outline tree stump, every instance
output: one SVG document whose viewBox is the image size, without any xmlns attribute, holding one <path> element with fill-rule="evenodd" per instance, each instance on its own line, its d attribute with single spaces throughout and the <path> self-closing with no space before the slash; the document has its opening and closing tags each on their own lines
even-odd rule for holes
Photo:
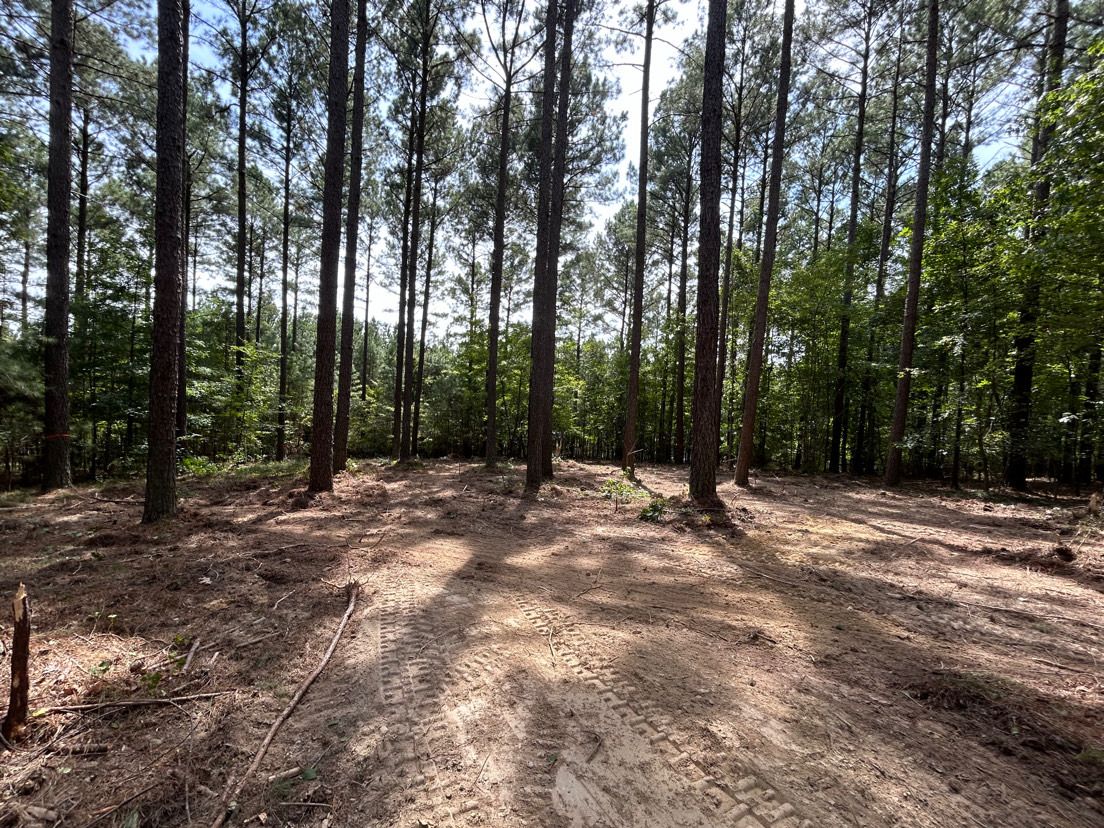
<svg viewBox="0 0 1104 828">
<path fill-rule="evenodd" d="M 14 628 L 12 650 L 10 695 L 9 704 L 0 732 L 5 740 L 12 743 L 22 736 L 28 715 L 30 619 L 29 602 L 24 584 L 20 583 L 13 601 L 13 612 Z"/>
</svg>

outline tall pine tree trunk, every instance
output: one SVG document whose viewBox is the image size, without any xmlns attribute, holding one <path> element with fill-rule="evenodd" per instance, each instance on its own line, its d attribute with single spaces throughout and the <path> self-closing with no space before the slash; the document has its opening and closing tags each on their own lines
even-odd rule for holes
<svg viewBox="0 0 1104 828">
<path fill-rule="evenodd" d="M 656 0 L 648 0 L 645 10 L 645 34 L 643 64 L 640 139 L 636 212 L 635 256 L 632 289 L 632 314 L 630 330 L 630 352 L 625 424 L 623 436 L 622 467 L 631 474 L 635 473 L 636 450 L 640 384 L 641 347 L 645 269 L 646 263 L 647 197 L 649 159 L 649 104 L 650 70 L 653 34 L 656 11 Z"/>
<path fill-rule="evenodd" d="M 727 0 L 710 0 L 706 41 L 701 128 L 701 157 L 699 253 L 698 257 L 697 322 L 689 487 L 691 496 L 700 505 L 710 507 L 720 505 L 716 493 L 716 473 L 719 431 L 717 398 L 718 320 L 718 282 L 721 241 L 720 230 L 722 115 Z"/>
<path fill-rule="evenodd" d="M 158 0 L 158 27 L 155 228 L 155 290 L 150 374 L 149 433 L 143 522 L 150 523 L 176 512 L 176 422 L 181 284 L 185 254 L 183 234 L 184 147 L 184 13 L 182 0 Z"/>
<path fill-rule="evenodd" d="M 327 102 L 327 144 L 324 165 L 319 291 L 309 485 L 311 492 L 330 491 L 333 487 L 333 401 L 337 300 L 337 282 L 340 247 L 348 75 L 348 40 L 349 34 L 348 3 L 335 1 L 331 8 L 331 21 Z"/>
<path fill-rule="evenodd" d="M 421 230 L 421 218 L 422 196 L 425 162 L 425 142 L 427 127 L 428 103 L 432 47 L 437 17 L 430 7 L 431 0 L 420 0 L 424 5 L 420 51 L 420 80 L 418 94 L 414 157 L 414 170 L 411 214 L 410 247 L 408 259 L 406 325 L 408 333 L 405 343 L 405 361 L 408 367 L 403 379 L 402 422 L 399 460 L 404 461 L 412 458 L 412 419 L 415 375 L 414 366 L 414 337 L 415 301 Z"/>
<path fill-rule="evenodd" d="M 406 360 L 407 314 L 406 307 L 407 301 L 408 263 L 410 248 L 409 237 L 412 200 L 415 132 L 417 123 L 416 75 L 411 83 L 412 110 L 407 138 L 400 252 L 399 303 L 396 331 L 396 355 L 393 397 L 391 458 L 395 460 L 400 458 L 401 448 L 404 372 L 411 370 Z"/>
<path fill-rule="evenodd" d="M 368 30 L 366 0 L 357 0 L 357 15 L 353 85 L 353 119 L 350 146 L 350 179 L 348 191 L 345 249 L 343 297 L 341 319 L 340 348 L 333 456 L 334 472 L 346 470 L 352 385 L 357 249 L 360 218 L 361 180 L 363 149 L 365 56 Z"/>
<path fill-rule="evenodd" d="M 369 312 L 369 301 L 371 281 L 371 261 L 375 228 L 375 218 L 373 214 L 369 219 L 368 230 L 368 242 L 366 254 L 364 312 L 363 333 L 361 351 L 360 380 L 360 401 L 367 401 L 368 373 L 369 332 L 370 325 Z"/>
<path fill-rule="evenodd" d="M 239 393 L 244 390 L 244 349 L 247 333 L 245 302 L 246 286 L 247 208 L 246 156 L 247 138 L 247 109 L 249 72 L 248 15 L 244 0 L 239 0 L 236 10 L 239 25 L 238 64 L 238 105 L 236 177 L 237 185 L 236 287 L 235 344 L 235 366 Z"/>
<path fill-rule="evenodd" d="M 563 42 L 561 48 L 557 98 L 556 129 L 552 172 L 548 253 L 548 305 L 550 313 L 542 344 L 544 357 L 540 380 L 544 387 L 542 397 L 545 408 L 541 415 L 544 434 L 542 441 L 541 471 L 544 479 L 551 479 L 553 475 L 552 459 L 553 452 L 552 414 L 554 381 L 558 286 L 558 278 L 563 210 L 565 195 L 566 158 L 569 123 L 568 119 L 573 60 L 572 49 L 574 24 L 578 0 L 565 0 L 563 24 Z"/>
<path fill-rule="evenodd" d="M 1041 272 L 1042 262 L 1028 264 L 1028 275 L 1019 310 L 1019 326 L 1013 342 L 1015 357 L 1012 387 L 1009 402 L 1009 457 L 1005 475 L 1006 482 L 1014 489 L 1026 490 L 1029 468 L 1028 449 L 1034 368 L 1036 359 L 1036 339 L 1042 276 Z M 1042 68 L 1044 79 L 1042 89 L 1044 96 L 1061 86 L 1065 58 L 1070 10 L 1069 0 L 1055 0 L 1055 10 L 1049 33 L 1047 53 Z M 1034 189 L 1033 221 L 1029 234 L 1032 246 L 1038 249 L 1045 233 L 1045 222 L 1050 194 L 1050 172 L 1043 172 L 1037 179 Z M 1037 117 L 1032 152 L 1032 167 L 1037 169 L 1045 158 L 1054 128 L 1054 124 L 1043 124 Z"/>
<path fill-rule="evenodd" d="M 431 197 L 429 232 L 424 280 L 420 334 L 415 383 L 412 435 L 412 449 L 415 456 L 419 455 L 419 439 L 424 368 L 431 282 L 436 234 L 438 223 L 437 204 L 439 181 L 435 179 Z"/>
<path fill-rule="evenodd" d="M 673 405 L 675 418 L 673 460 L 677 464 L 683 464 L 686 459 L 685 439 L 686 435 L 685 421 L 686 329 L 687 325 L 686 312 L 688 297 L 688 282 L 689 228 L 691 217 L 692 173 L 691 159 L 693 154 L 691 150 L 687 157 L 687 173 L 683 193 L 683 208 L 681 222 L 681 259 L 677 305 L 675 341 L 675 354 L 676 364 Z"/>
<path fill-rule="evenodd" d="M 497 456 L 497 407 L 499 326 L 505 241 L 505 223 L 506 205 L 509 183 L 510 116 L 511 112 L 513 81 L 512 50 L 504 68 L 505 76 L 501 105 L 502 110 L 500 122 L 495 203 L 492 237 L 492 251 L 488 340 L 488 359 L 485 389 L 485 410 L 486 436 L 484 453 L 486 465 L 494 466 Z"/>
<path fill-rule="evenodd" d="M 550 382 L 546 384 L 542 376 L 545 370 L 551 375 L 552 366 L 545 366 L 544 340 L 551 328 L 553 338 L 555 306 L 554 287 L 549 291 L 549 261 L 548 248 L 550 235 L 553 147 L 556 83 L 556 39 L 558 20 L 558 0 L 548 0 L 545 22 L 538 175 L 536 245 L 534 278 L 527 446 L 526 489 L 533 491 L 538 490 L 543 479 L 542 468 L 546 430 L 543 419 L 551 409 Z"/>
<path fill-rule="evenodd" d="M 736 209 L 736 198 L 738 187 L 740 164 L 740 152 L 742 139 L 743 71 L 743 46 L 742 44 L 740 69 L 741 75 L 741 83 L 737 90 L 737 101 L 734 110 L 734 136 L 732 148 L 730 188 L 726 239 L 723 283 L 721 297 L 717 367 L 717 377 L 715 393 L 717 414 L 718 444 L 720 446 L 720 429 L 728 355 L 733 258 Z M 731 439 L 728 445 L 731 451 Z"/>
<path fill-rule="evenodd" d="M 871 473 L 874 469 L 876 442 L 874 422 L 874 361 L 882 315 L 882 310 L 896 204 L 899 173 L 897 134 L 899 107 L 899 91 L 903 53 L 904 31 L 902 10 L 898 26 L 898 38 L 893 81 L 891 88 L 891 109 L 885 195 L 872 315 L 868 333 L 863 371 L 855 450 L 853 454 L 853 471 L 857 474 Z"/>
<path fill-rule="evenodd" d="M 918 167 L 903 329 L 894 412 L 890 432 L 884 481 L 886 485 L 897 485 L 901 478 L 901 444 L 906 428 L 911 380 L 926 224 L 934 122 L 939 39 L 939 0 L 928 0 L 926 48 L 925 88 L 920 143 L 920 155 Z"/>
<path fill-rule="evenodd" d="M 768 200 L 761 255 L 759 281 L 746 378 L 746 389 L 735 475 L 735 483 L 747 486 L 752 455 L 767 323 L 769 295 L 777 244 L 777 228 L 779 219 L 782 170 L 784 160 L 786 123 L 791 73 L 791 53 L 794 16 L 794 0 L 786 0 L 784 15 L 777 99 L 768 190 Z"/>
<path fill-rule="evenodd" d="M 77 299 L 83 299 L 86 289 L 87 267 L 87 238 L 88 224 L 87 219 L 89 187 L 90 123 L 90 108 L 86 105 L 81 108 L 81 124 L 78 160 L 78 195 L 76 256 L 75 273 L 75 295 Z"/>
<path fill-rule="evenodd" d="M 278 412 L 276 436 L 276 460 L 286 459 L 286 429 L 287 419 L 289 343 L 288 338 L 288 296 L 291 210 L 290 203 L 292 144 L 292 97 L 288 95 L 285 102 L 283 130 L 283 183 L 281 229 L 281 296 Z"/>
<path fill-rule="evenodd" d="M 176 436 L 179 441 L 187 434 L 187 381 L 186 334 L 188 283 L 188 256 L 192 214 L 192 172 L 188 161 L 187 144 L 188 131 L 187 126 L 189 76 L 188 69 L 190 46 L 190 0 L 182 0 L 182 26 L 183 50 L 182 54 L 183 78 L 183 124 L 184 182 L 182 196 L 182 252 L 180 258 L 180 312 L 177 335 L 178 366 L 176 417 Z"/>
<path fill-rule="evenodd" d="M 71 482 L 69 419 L 69 275 L 72 89 L 73 83 L 73 0 L 51 0 L 49 143 L 47 203 L 46 266 L 47 271 L 44 328 L 44 374 L 45 396 L 43 468 L 43 488 L 47 490 L 69 486 Z"/>
<path fill-rule="evenodd" d="M 838 473 L 846 462 L 842 455 L 841 446 L 846 440 L 845 433 L 847 424 L 845 414 L 847 392 L 849 341 L 854 273 L 857 255 L 856 244 L 866 118 L 869 69 L 873 20 L 873 5 L 867 5 L 863 31 L 863 49 L 860 74 L 860 83 L 852 159 L 851 182 L 844 281 L 833 408 L 832 429 L 832 439 L 829 458 L 829 472 Z"/>
</svg>

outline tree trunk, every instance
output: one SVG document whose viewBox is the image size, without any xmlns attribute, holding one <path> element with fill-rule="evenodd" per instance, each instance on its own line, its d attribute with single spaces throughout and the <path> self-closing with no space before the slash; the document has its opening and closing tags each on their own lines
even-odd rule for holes
<svg viewBox="0 0 1104 828">
<path fill-rule="evenodd" d="M 857 252 L 855 247 L 857 234 L 863 151 L 864 147 L 873 10 L 873 5 L 866 7 L 863 34 L 863 47 L 854 144 L 852 158 L 851 182 L 844 281 L 833 408 L 832 429 L 832 439 L 829 458 L 829 472 L 838 473 L 846 462 L 841 456 L 841 446 L 845 442 L 848 356 L 854 274 Z"/>
<path fill-rule="evenodd" d="M 20 328 L 21 336 L 27 336 L 29 329 L 28 309 L 29 299 L 29 281 L 30 277 L 32 248 L 30 227 L 28 226 L 23 243 L 23 260 L 21 272 L 21 281 L 20 300 L 21 304 L 20 321 Z"/>
<path fill-rule="evenodd" d="M 1009 457 L 1005 477 L 1009 486 L 1020 491 L 1027 489 L 1029 435 L 1034 369 L 1036 358 L 1036 332 L 1041 292 L 1041 276 L 1036 265 L 1030 265 L 1019 311 L 1019 326 L 1013 341 L 1015 356 L 1012 387 L 1009 402 Z M 1061 87 L 1070 12 L 1069 0 L 1055 0 L 1055 12 L 1049 35 L 1047 52 L 1042 70 L 1044 76 L 1043 95 L 1048 94 Z M 1038 248 L 1046 232 L 1044 224 L 1050 195 L 1050 171 L 1040 174 L 1034 188 L 1033 222 L 1028 232 L 1032 246 Z M 1032 168 L 1038 169 L 1045 157 L 1054 128 L 1053 124 L 1042 124 L 1037 120 L 1032 150 Z"/>
<path fill-rule="evenodd" d="M 1100 394 L 1100 378 L 1102 355 L 1099 340 L 1092 348 L 1089 355 L 1085 385 L 1085 396 L 1083 421 L 1081 425 L 1077 479 L 1080 485 L 1091 485 L 1094 481 L 1094 457 L 1099 416 L 1098 411 L 1098 402 Z"/>
<path fill-rule="evenodd" d="M 769 191 L 751 346 L 749 351 L 743 416 L 735 474 L 735 483 L 747 486 L 752 453 L 767 321 L 770 286 L 777 245 L 777 228 L 779 219 L 781 182 L 785 148 L 785 134 L 791 71 L 791 52 L 794 15 L 794 0 L 786 0 L 784 15 L 777 99 L 769 182 Z"/>
<path fill-rule="evenodd" d="M 291 341 L 289 349 L 290 353 L 295 353 L 297 349 L 298 315 L 299 285 L 299 278 L 302 259 L 302 242 L 297 240 L 296 249 L 296 256 L 293 274 L 293 296 L 292 319 Z"/>
<path fill-rule="evenodd" d="M 674 387 L 674 446 L 673 463 L 682 464 L 686 459 L 685 440 L 686 436 L 685 417 L 686 329 L 687 325 L 686 314 L 688 282 L 689 228 L 691 217 L 692 174 L 692 150 L 687 157 L 687 174 L 683 194 L 683 209 L 681 223 L 681 260 L 677 309 L 675 345 L 676 371 Z"/>
<path fill-rule="evenodd" d="M 555 113 L 556 75 L 556 33 L 558 13 L 558 0 L 548 0 L 545 23 L 544 58 L 541 98 L 541 117 L 536 210 L 536 249 L 535 258 L 527 446 L 526 489 L 533 491 L 538 490 L 543 479 L 542 460 L 547 430 L 543 419 L 551 412 L 550 384 L 543 381 L 543 372 L 551 373 L 551 366 L 545 366 L 545 351 L 543 344 L 550 327 L 554 338 L 555 297 L 549 291 L 549 268 L 550 208 L 552 184 L 553 140 Z"/>
<path fill-rule="evenodd" d="M 646 254 L 649 121 L 649 95 L 651 54 L 656 8 L 656 0 L 648 0 L 645 11 L 645 34 L 643 66 L 640 137 L 637 198 L 634 271 L 632 287 L 632 314 L 630 332 L 630 352 L 625 425 L 623 437 L 622 468 L 635 476 L 635 469 L 640 382 L 641 345 Z"/>
<path fill-rule="evenodd" d="M 86 104 L 81 110 L 82 115 L 78 162 L 79 168 L 78 173 L 79 187 L 78 191 L 77 232 L 75 276 L 75 296 L 79 299 L 83 298 L 86 290 L 87 268 L 87 215 L 89 184 L 89 170 L 90 136 L 89 130 L 90 114 L 89 108 Z"/>
<path fill-rule="evenodd" d="M 150 374 L 149 421 L 147 464 L 143 523 L 151 523 L 176 513 L 176 415 L 181 304 L 181 281 L 185 257 L 183 233 L 183 209 L 185 136 L 184 107 L 184 13 L 182 0 L 158 0 L 158 23 L 155 230 L 155 287 Z"/>
<path fill-rule="evenodd" d="M 542 393 L 545 409 L 541 417 L 545 433 L 542 442 L 541 471 L 544 479 L 551 479 L 553 475 L 552 459 L 553 455 L 552 411 L 553 405 L 558 286 L 558 276 L 563 208 L 565 196 L 566 154 L 569 140 L 568 129 L 569 100 L 573 65 L 572 56 L 573 30 L 577 7 L 576 0 L 565 0 L 563 27 L 563 42 L 561 47 L 556 120 L 556 131 L 551 186 L 548 255 L 548 280 L 547 284 L 549 317 L 542 343 L 544 355 L 540 381 L 545 387 Z"/>
<path fill-rule="evenodd" d="M 288 289 L 291 213 L 290 200 L 292 148 L 292 100 L 290 94 L 286 99 L 284 112 L 283 159 L 283 184 L 281 230 L 281 300 L 278 411 L 276 437 L 276 457 L 278 461 L 286 459 L 286 435 L 288 388 L 288 359 L 289 353 L 288 330 Z"/>
<path fill-rule="evenodd" d="M 237 189 L 236 287 L 235 346 L 235 367 L 239 393 L 244 390 L 244 349 L 247 333 L 245 304 L 246 282 L 247 212 L 246 152 L 247 146 L 247 109 L 249 70 L 248 17 L 243 0 L 236 10 L 239 24 L 238 83 L 237 163 L 236 171 Z"/>
<path fill-rule="evenodd" d="M 415 137 L 414 168 L 409 256 L 408 261 L 406 323 L 408 334 L 405 344 L 405 361 L 408 367 L 403 380 L 402 422 L 400 452 L 400 461 L 406 461 L 412 458 L 412 416 L 415 374 L 414 367 L 414 340 L 415 300 L 421 229 L 421 216 L 422 196 L 425 162 L 425 142 L 427 127 L 428 101 L 432 47 L 437 18 L 430 8 L 430 0 L 421 0 L 424 4 L 424 18 L 422 22 L 420 57 L 421 62 Z"/>
<path fill-rule="evenodd" d="M 49 143 L 47 207 L 46 262 L 47 275 L 44 326 L 44 373 L 45 395 L 43 468 L 43 489 L 48 490 L 69 486 L 71 482 L 69 420 L 69 272 L 71 160 L 71 130 L 73 55 L 73 0 L 51 0 Z"/>
<path fill-rule="evenodd" d="M 514 50 L 516 46 L 516 29 L 513 41 L 508 48 L 503 39 L 501 61 L 504 73 L 504 82 L 501 103 L 502 110 L 500 122 L 492 250 L 488 340 L 488 361 L 485 388 L 485 411 L 486 433 L 484 454 L 486 465 L 493 466 L 496 462 L 498 446 L 497 427 L 499 325 L 505 242 L 505 217 L 509 183 L 510 119 L 512 103 L 514 72 Z"/>
<path fill-rule="evenodd" d="M 417 124 L 416 98 L 412 106 L 407 139 L 400 253 L 399 299 L 398 318 L 396 329 L 396 359 L 393 397 L 391 458 L 398 461 L 401 451 L 402 413 L 404 370 L 411 370 L 405 359 L 406 350 L 405 341 L 407 334 L 406 314 L 408 272 L 410 218 L 412 201 L 415 129 Z M 417 80 L 412 78 L 411 95 L 413 100 Z"/>
<path fill-rule="evenodd" d="M 253 340 L 258 350 L 260 350 L 263 302 L 263 291 L 266 268 L 267 234 L 267 226 L 263 224 L 260 243 L 259 260 L 257 272 L 257 284 L 256 299 L 253 310 L 255 330 Z"/>
<path fill-rule="evenodd" d="M 901 444 L 906 428 L 911 380 L 924 242 L 934 126 L 934 113 L 938 67 L 939 29 L 939 0 L 928 0 L 927 17 L 925 88 L 920 143 L 920 157 L 918 166 L 904 319 L 895 404 L 889 439 L 884 480 L 887 486 L 897 485 L 901 478 Z"/>
<path fill-rule="evenodd" d="M 886 177 L 886 191 L 876 275 L 872 316 L 868 332 L 862 382 L 856 448 L 853 454 L 853 471 L 857 474 L 870 473 L 874 470 L 875 447 L 874 425 L 873 364 L 878 341 L 887 270 L 891 246 L 899 175 L 897 136 L 900 80 L 903 54 L 904 27 L 902 18 L 898 25 L 898 38 L 893 83 L 891 87 L 891 109 Z"/>
<path fill-rule="evenodd" d="M 182 196 L 182 250 L 180 260 L 180 311 L 177 335 L 177 366 L 178 370 L 177 387 L 176 422 L 175 426 L 177 441 L 182 440 L 187 434 L 187 366 L 186 353 L 189 239 L 191 235 L 193 179 L 187 155 L 189 79 L 188 69 L 190 48 L 190 0 L 182 0 L 182 71 L 183 75 L 182 90 L 182 139 L 184 166 L 184 182 Z"/>
<path fill-rule="evenodd" d="M 368 226 L 368 243 L 366 255 L 364 317 L 363 332 L 361 354 L 360 379 L 360 401 L 367 401 L 368 371 L 368 344 L 370 323 L 369 314 L 369 302 L 371 278 L 371 260 L 375 228 L 375 217 L 371 215 Z"/>
<path fill-rule="evenodd" d="M 720 429 L 728 355 L 734 238 L 736 210 L 736 197 L 738 186 L 742 137 L 743 78 L 744 64 L 743 59 L 744 47 L 741 43 L 740 85 L 737 89 L 737 100 L 734 112 L 734 138 L 732 148 L 730 191 L 728 210 L 728 222 L 725 249 L 724 274 L 721 296 L 716 392 L 716 417 L 718 433 L 718 446 L 720 442 Z M 731 439 L 728 445 L 731 451 Z"/>
<path fill-rule="evenodd" d="M 29 604 L 24 584 L 20 583 L 13 600 L 13 639 L 12 643 L 10 692 L 8 708 L 0 729 L 0 736 L 9 743 L 13 743 L 22 737 L 28 715 L 29 689 L 29 663 L 31 622 Z"/>
<path fill-rule="evenodd" d="M 346 470 L 347 464 L 352 385 L 356 271 L 361 197 L 361 176 L 363 153 L 365 59 L 368 29 L 366 0 L 357 0 L 357 15 L 353 85 L 353 119 L 350 143 L 350 177 L 347 203 L 343 296 L 341 319 L 340 348 L 333 456 L 334 472 Z"/>
<path fill-rule="evenodd" d="M 414 403 L 412 433 L 412 451 L 415 456 L 419 456 L 419 440 L 422 392 L 424 375 L 424 363 L 428 322 L 428 312 L 436 232 L 438 224 L 437 203 L 439 181 L 434 181 L 431 199 L 430 220 L 423 293 L 420 335 L 414 394 Z"/>
<path fill-rule="evenodd" d="M 721 241 L 720 230 L 720 208 L 722 173 L 722 112 L 727 4 L 726 0 L 710 0 L 706 41 L 701 128 L 701 145 L 700 216 L 694 389 L 689 484 L 691 497 L 700 505 L 710 507 L 720 505 L 716 492 L 716 474 L 719 432 L 719 412 L 717 400 L 718 318 L 719 307 L 718 286 Z"/>
<path fill-rule="evenodd" d="M 327 101 L 327 144 L 324 165 L 319 291 L 309 485 L 311 492 L 331 491 L 333 487 L 333 398 L 336 327 L 338 262 L 340 254 L 342 203 L 348 74 L 348 43 L 349 35 L 348 4 L 343 2 L 332 3 Z"/>
</svg>

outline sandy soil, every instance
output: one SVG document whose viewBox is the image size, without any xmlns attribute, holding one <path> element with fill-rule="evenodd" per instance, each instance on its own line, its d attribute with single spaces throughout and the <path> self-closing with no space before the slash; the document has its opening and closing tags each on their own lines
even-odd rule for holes
<svg viewBox="0 0 1104 828">
<path fill-rule="evenodd" d="M 295 711 L 237 803 L 232 825 L 385 826 L 1101 826 L 1104 818 L 1104 529 L 1079 500 L 1050 497 L 1014 501 L 917 486 L 887 493 L 872 481 L 798 477 L 760 477 L 749 490 L 721 486 L 728 514 L 705 516 L 685 508 L 684 470 L 645 467 L 635 491 L 609 466 L 564 463 L 540 498 L 521 495 L 522 470 L 440 462 L 404 470 L 369 464 L 339 477 L 335 493 L 309 500 L 292 474 L 187 483 L 182 517 L 172 525 L 141 527 L 137 488 L 87 489 L 11 503 L 0 509 L 0 596 L 26 580 L 34 611 L 32 726 L 17 751 L 0 752 L 0 825 L 210 825 L 227 778 L 245 769 L 268 728 L 325 651 L 346 604 L 345 582 L 360 582 L 359 604 L 331 662 Z M 182 698 L 172 703 L 121 707 L 109 702 Z M 0 640 L 10 642 L 10 620 L 3 618 Z"/>
</svg>

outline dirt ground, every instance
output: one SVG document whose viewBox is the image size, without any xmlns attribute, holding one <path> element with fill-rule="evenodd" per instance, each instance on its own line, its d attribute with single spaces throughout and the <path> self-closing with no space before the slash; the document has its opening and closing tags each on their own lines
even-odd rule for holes
<svg viewBox="0 0 1104 828">
<path fill-rule="evenodd" d="M 522 494 L 523 469 L 441 461 L 406 470 L 368 463 L 338 478 L 334 494 L 309 499 L 293 470 L 184 483 L 183 511 L 176 523 L 140 527 L 139 488 L 128 484 L 3 502 L 0 513 L 0 607 L 23 579 L 32 601 L 32 721 L 26 740 L 0 756 L 0 825 L 210 826 L 226 783 L 246 768 L 272 723 L 323 655 L 347 606 L 346 582 L 360 582 L 357 604 L 332 660 L 295 710 L 237 801 L 230 824 L 265 826 L 825 826 L 1104 826 L 1104 525 L 1073 497 L 1005 498 L 918 485 L 887 492 L 874 481 L 763 475 L 747 490 L 721 485 L 727 514 L 702 515 L 685 508 L 685 470 L 645 467 L 635 490 L 610 466 L 561 463 L 554 484 L 535 499 Z M 12 623 L 2 611 L 0 641 L 9 646 Z"/>
</svg>

